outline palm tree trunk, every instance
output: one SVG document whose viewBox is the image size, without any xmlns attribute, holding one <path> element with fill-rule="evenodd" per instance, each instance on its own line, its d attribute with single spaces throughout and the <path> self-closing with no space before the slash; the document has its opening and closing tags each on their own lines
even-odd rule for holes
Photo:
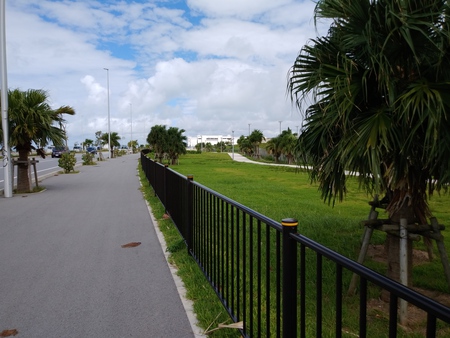
<svg viewBox="0 0 450 338">
<path fill-rule="evenodd" d="M 18 166 L 17 191 L 20 192 L 27 192 L 31 191 L 31 183 L 29 175 L 29 163 L 19 163 Z M 19 161 L 22 162 L 28 162 L 28 151 L 26 150 L 20 150 L 19 148 Z"/>
</svg>

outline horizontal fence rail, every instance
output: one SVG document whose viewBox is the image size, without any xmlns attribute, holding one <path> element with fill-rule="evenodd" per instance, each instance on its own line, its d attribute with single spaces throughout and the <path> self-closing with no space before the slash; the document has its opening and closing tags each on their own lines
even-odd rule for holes
<svg viewBox="0 0 450 338">
<path fill-rule="evenodd" d="M 240 333 L 245 337 L 318 337 L 327 336 L 390 337 L 405 336 L 405 331 L 398 323 L 398 305 L 401 299 L 423 311 L 426 325 L 422 328 L 415 328 L 421 336 L 432 337 L 450 335 L 450 308 L 443 305 L 317 243 L 298 233 L 297 220 L 287 219 L 277 222 L 194 181 L 191 175 L 183 176 L 167 167 L 151 160 L 141 153 L 141 164 L 147 178 L 187 245 L 188 252 L 196 261 L 233 321 L 240 324 Z M 372 299 L 378 298 L 381 290 L 388 292 L 389 298 L 385 312 L 371 305 Z M 358 295 L 348 296 L 345 290 L 348 286 L 353 272 L 360 277 Z"/>
</svg>

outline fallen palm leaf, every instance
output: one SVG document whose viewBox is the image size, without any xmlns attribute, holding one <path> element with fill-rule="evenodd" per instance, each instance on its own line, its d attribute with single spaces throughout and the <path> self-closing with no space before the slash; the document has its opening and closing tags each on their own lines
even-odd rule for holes
<svg viewBox="0 0 450 338">
<path fill-rule="evenodd" d="M 138 246 L 142 243 L 140 242 L 132 242 L 128 243 L 120 246 L 123 248 L 137 247 Z"/>
<path fill-rule="evenodd" d="M 218 327 L 211 330 L 205 332 L 205 334 L 210 334 L 210 333 L 220 329 L 226 328 L 239 329 L 243 329 L 243 321 L 239 321 L 241 322 L 238 322 L 230 324 L 226 324 L 222 323 L 218 325 Z"/>
<path fill-rule="evenodd" d="M 0 337 L 5 337 L 16 336 L 18 333 L 19 332 L 15 329 L 11 329 L 9 330 L 4 330 L 0 333 Z"/>
</svg>

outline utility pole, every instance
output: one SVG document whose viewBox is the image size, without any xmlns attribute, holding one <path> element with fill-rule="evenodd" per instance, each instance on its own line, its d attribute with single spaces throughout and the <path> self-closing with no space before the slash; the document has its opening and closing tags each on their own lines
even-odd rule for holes
<svg viewBox="0 0 450 338">
<path fill-rule="evenodd" d="M 3 154 L 4 182 L 4 196 L 8 198 L 13 196 L 12 192 L 13 164 L 11 158 L 11 152 L 9 144 L 8 102 L 7 66 L 6 53 L 6 43 L 5 4 L 6 0 L 0 0 L 0 61 L 1 83 L 1 112 L 3 136 Z"/>
<path fill-rule="evenodd" d="M 134 153 L 133 148 L 133 132 L 132 123 L 133 125 L 132 116 L 132 105 L 130 102 L 130 107 L 131 123 L 131 128 L 130 145 L 132 153 Z"/>
<path fill-rule="evenodd" d="M 232 130 L 232 158 L 234 161 L 234 130 Z"/>
<path fill-rule="evenodd" d="M 110 100 L 109 77 L 109 70 L 108 68 L 104 68 L 105 71 L 106 69 L 107 75 L 107 97 L 108 115 L 108 150 L 109 154 L 108 158 L 111 158 L 111 151 L 112 153 L 111 147 L 110 134 L 111 136 L 110 129 Z"/>
</svg>

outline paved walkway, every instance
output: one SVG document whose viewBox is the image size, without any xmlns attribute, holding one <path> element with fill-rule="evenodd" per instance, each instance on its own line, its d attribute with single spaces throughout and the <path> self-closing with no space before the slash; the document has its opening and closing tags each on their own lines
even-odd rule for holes
<svg viewBox="0 0 450 338">
<path fill-rule="evenodd" d="M 235 152 L 236 153 L 228 153 L 231 158 L 236 161 L 241 162 L 257 164 L 261 165 L 276 166 L 296 167 L 300 167 L 297 165 L 288 164 L 274 163 L 270 163 L 264 162 L 254 161 L 240 154 Z"/>
<path fill-rule="evenodd" d="M 37 194 L 17 194 L 10 198 L 0 197 L 0 333 L 4 330 L 18 330 L 18 337 L 194 337 L 198 329 L 188 303 L 178 293 L 179 280 L 175 280 L 167 262 L 150 213 L 141 192 L 136 170 L 138 155 L 129 155 L 90 166 L 79 167 L 80 174 L 60 175 L 47 178 L 42 183 L 48 190 Z M 131 242 L 142 242 L 139 246 L 127 248 L 121 246 Z"/>
</svg>

